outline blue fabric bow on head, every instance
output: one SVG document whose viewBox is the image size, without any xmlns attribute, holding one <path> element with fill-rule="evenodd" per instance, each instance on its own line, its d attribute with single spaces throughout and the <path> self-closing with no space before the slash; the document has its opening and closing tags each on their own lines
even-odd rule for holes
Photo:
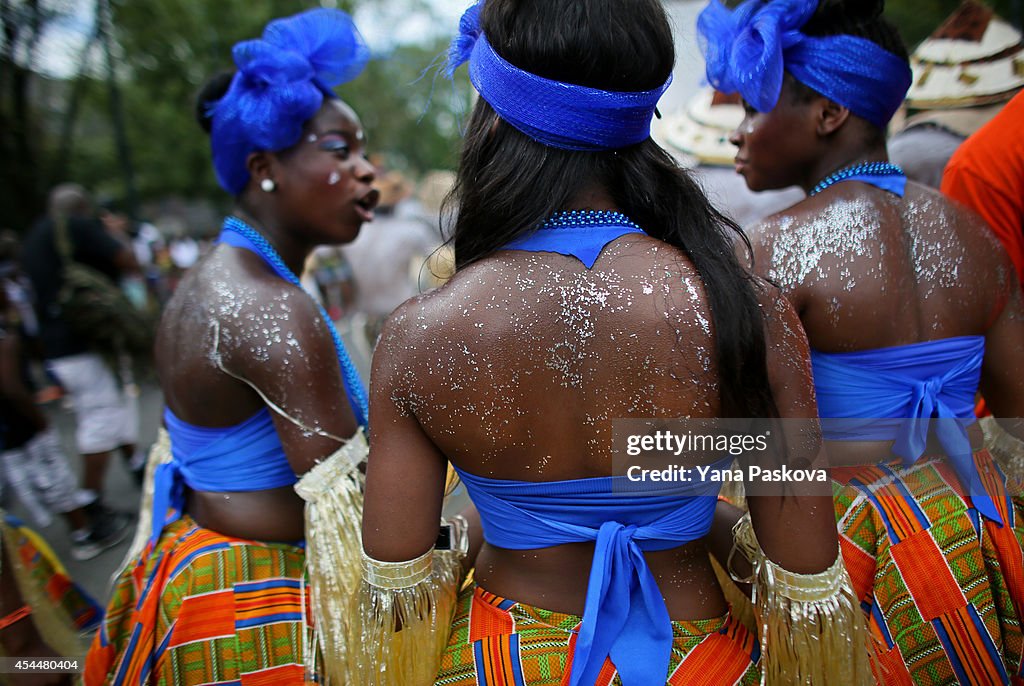
<svg viewBox="0 0 1024 686">
<path fill-rule="evenodd" d="M 884 128 L 902 102 L 911 83 L 912 75 L 908 62 L 866 39 L 848 35 L 810 37 L 799 31 L 814 14 L 819 0 L 748 0 L 731 12 L 717 0 L 712 0 L 698 18 L 698 29 L 705 55 L 707 79 L 717 89 L 725 93 L 739 92 L 750 105 L 760 112 L 770 111 L 777 104 L 786 70 L 802 83 L 880 128 Z"/>
<path fill-rule="evenodd" d="M 470 78 L 480 95 L 502 119 L 524 134 L 545 145 L 568 150 L 597 151 L 618 149 L 639 143 L 649 138 L 651 121 L 658 101 L 671 82 L 671 75 L 661 87 L 641 92 L 615 92 L 547 79 L 518 68 L 498 55 L 488 41 L 480 26 L 480 13 L 484 0 L 480 0 L 462 15 L 458 36 L 451 42 L 446 73 L 450 79 L 462 63 L 469 61 Z"/>
<path fill-rule="evenodd" d="M 321 108 L 325 97 L 334 98 L 331 88 L 353 79 L 361 72 L 369 58 L 369 50 L 350 16 L 341 10 L 315 9 L 291 17 L 271 21 L 260 39 L 244 41 L 233 46 L 232 55 L 238 69 L 226 94 L 209 109 L 214 122 L 210 133 L 214 167 L 221 186 L 234 195 L 241 194 L 249 180 L 246 159 L 250 153 L 260 150 L 275 151 L 290 147 L 300 140 L 303 125 Z"/>
</svg>

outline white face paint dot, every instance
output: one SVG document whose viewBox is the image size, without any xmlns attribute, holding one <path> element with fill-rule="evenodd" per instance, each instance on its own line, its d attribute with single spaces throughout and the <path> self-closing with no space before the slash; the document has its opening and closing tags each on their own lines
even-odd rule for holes
<svg viewBox="0 0 1024 686">
<path fill-rule="evenodd" d="M 334 185 L 338 184 L 341 178 L 341 174 L 337 170 L 332 171 L 328 178 L 328 185 Z"/>
</svg>

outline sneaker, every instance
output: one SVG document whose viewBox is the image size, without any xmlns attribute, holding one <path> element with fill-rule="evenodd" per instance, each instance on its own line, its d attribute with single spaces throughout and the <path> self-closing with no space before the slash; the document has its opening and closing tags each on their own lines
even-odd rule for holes
<svg viewBox="0 0 1024 686">
<path fill-rule="evenodd" d="M 129 533 L 130 518 L 122 514 L 111 514 L 102 518 L 95 518 L 92 529 L 82 536 L 78 536 L 77 532 L 72 534 L 71 555 L 73 559 L 80 561 L 90 560 L 106 550 L 118 545 Z"/>
<path fill-rule="evenodd" d="M 125 518 L 130 522 L 135 521 L 138 515 L 137 511 L 128 511 L 107 507 L 101 500 L 97 499 L 83 507 L 92 522 L 98 522 L 116 517 L 121 517 Z"/>
</svg>

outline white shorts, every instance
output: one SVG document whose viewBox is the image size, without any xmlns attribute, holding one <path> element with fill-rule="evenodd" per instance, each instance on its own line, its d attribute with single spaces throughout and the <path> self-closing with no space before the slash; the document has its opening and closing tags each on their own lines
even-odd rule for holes
<svg viewBox="0 0 1024 686">
<path fill-rule="evenodd" d="M 89 492 L 79 489 L 76 477 L 61 446 L 56 428 L 51 427 L 38 433 L 30 440 L 18 448 L 3 451 L 1 458 L 4 478 L 30 515 L 36 526 L 48 527 L 52 520 L 51 515 L 65 513 L 88 504 L 95 499 Z"/>
<path fill-rule="evenodd" d="M 136 443 L 138 436 L 138 414 L 137 399 L 129 396 L 123 392 L 115 376 L 99 354 L 89 352 L 48 360 L 47 365 L 69 396 L 74 408 L 77 423 L 76 436 L 77 448 L 83 455 L 106 452 L 122 446 Z"/>
</svg>

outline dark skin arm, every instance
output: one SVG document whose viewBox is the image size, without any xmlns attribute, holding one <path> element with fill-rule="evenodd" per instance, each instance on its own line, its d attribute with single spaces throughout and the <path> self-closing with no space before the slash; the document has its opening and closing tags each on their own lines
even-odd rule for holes
<svg viewBox="0 0 1024 686">
<path fill-rule="evenodd" d="M 368 463 L 363 523 L 363 544 L 365 552 L 374 559 L 385 561 L 402 561 L 414 559 L 433 547 L 437 536 L 437 526 L 441 513 L 447 460 L 424 432 L 415 417 L 394 399 L 400 383 L 399 376 L 401 364 L 387 363 L 389 357 L 400 356 L 404 337 L 409 334 L 396 326 L 394 314 L 384 328 L 381 340 L 374 354 L 372 378 L 370 423 L 374 428 L 371 438 L 371 456 Z"/>
<path fill-rule="evenodd" d="M 1024 354 L 1024 296 L 1013 269 L 1008 267 L 1004 270 L 1010 275 L 1006 283 L 1008 300 L 995 322 L 985 334 L 985 353 L 981 376 L 980 389 L 988 407 L 1004 429 L 1018 439 L 1024 441 Z"/>
</svg>

